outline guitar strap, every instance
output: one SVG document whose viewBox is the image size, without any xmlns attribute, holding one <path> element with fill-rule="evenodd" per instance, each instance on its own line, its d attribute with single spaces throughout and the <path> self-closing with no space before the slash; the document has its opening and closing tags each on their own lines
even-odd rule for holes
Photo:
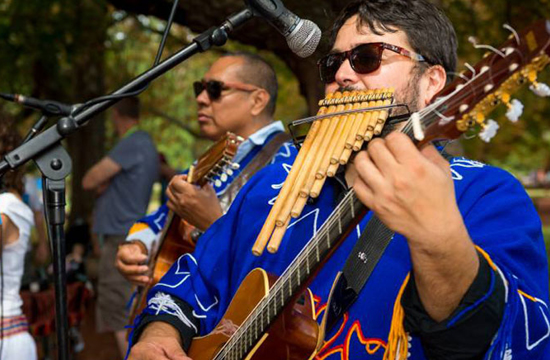
<svg viewBox="0 0 550 360">
<path fill-rule="evenodd" d="M 232 182 L 221 196 L 219 200 L 224 210 L 227 210 L 239 191 L 250 178 L 258 171 L 268 164 L 272 159 L 284 142 L 290 141 L 291 136 L 285 132 L 279 132 L 272 137 L 269 141 L 248 164 Z"/>
<path fill-rule="evenodd" d="M 346 261 L 342 271 L 338 274 L 330 294 L 327 304 L 325 318 L 323 318 L 325 334 L 329 332 L 347 310 L 354 302 L 367 281 L 395 233 L 379 220 L 377 216 L 373 214 L 367 225 L 357 241 Z M 453 158 L 447 153 L 443 150 L 440 150 L 443 157 L 449 161 Z"/>
</svg>

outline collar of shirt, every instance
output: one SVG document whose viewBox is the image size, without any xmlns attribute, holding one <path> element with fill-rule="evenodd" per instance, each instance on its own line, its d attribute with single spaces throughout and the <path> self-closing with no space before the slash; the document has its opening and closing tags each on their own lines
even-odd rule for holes
<svg viewBox="0 0 550 360">
<path fill-rule="evenodd" d="M 280 132 L 284 132 L 284 124 L 280 121 L 275 121 L 259 130 L 251 135 L 244 141 L 240 144 L 233 160 L 234 162 L 238 163 L 245 158 L 252 149 L 256 146 L 262 146 L 266 141 L 273 133 Z"/>
</svg>

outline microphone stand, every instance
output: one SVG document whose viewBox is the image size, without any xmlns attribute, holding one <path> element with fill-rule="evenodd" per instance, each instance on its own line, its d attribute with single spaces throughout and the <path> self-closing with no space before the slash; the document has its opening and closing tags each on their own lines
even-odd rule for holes
<svg viewBox="0 0 550 360">
<path fill-rule="evenodd" d="M 71 171 L 72 165 L 71 158 L 61 144 L 62 140 L 82 127 L 93 117 L 115 104 L 120 99 L 109 99 L 92 106 L 71 116 L 61 118 L 57 123 L 5 155 L 0 164 L 0 179 L 7 171 L 18 168 L 32 158 L 43 175 L 44 203 L 44 210 L 52 251 L 55 279 L 56 330 L 57 337 L 58 360 L 69 360 L 67 302 L 65 260 L 65 236 L 63 227 L 65 220 L 65 179 Z M 219 27 L 213 27 L 196 37 L 191 44 L 182 49 L 159 64 L 140 75 L 116 91 L 111 95 L 121 95 L 131 93 L 143 88 L 151 82 L 195 54 L 211 49 L 212 45 L 221 46 L 226 43 L 229 33 L 255 16 L 250 9 L 246 8 L 230 16 Z"/>
</svg>

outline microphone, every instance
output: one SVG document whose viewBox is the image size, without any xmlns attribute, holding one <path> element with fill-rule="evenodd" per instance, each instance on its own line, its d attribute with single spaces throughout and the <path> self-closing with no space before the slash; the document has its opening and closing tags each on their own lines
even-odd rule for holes
<svg viewBox="0 0 550 360">
<path fill-rule="evenodd" d="M 317 47 L 321 37 L 321 31 L 315 23 L 309 20 L 302 19 L 284 7 L 282 1 L 278 0 L 245 0 L 245 2 L 255 15 L 259 15 L 264 18 L 286 38 L 288 45 L 292 52 L 303 58 L 312 55 Z"/>
<path fill-rule="evenodd" d="M 27 107 L 36 109 L 42 111 L 43 114 L 47 116 L 70 116 L 73 110 L 73 106 L 54 101 L 48 100 L 40 100 L 35 98 L 29 97 L 24 96 L 19 94 L 10 94 L 0 93 L 0 97 L 6 100 L 21 104 Z"/>
</svg>

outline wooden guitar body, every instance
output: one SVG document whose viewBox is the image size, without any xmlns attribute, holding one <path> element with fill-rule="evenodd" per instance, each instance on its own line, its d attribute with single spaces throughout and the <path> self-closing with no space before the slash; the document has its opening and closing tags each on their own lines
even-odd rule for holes
<svg viewBox="0 0 550 360">
<path fill-rule="evenodd" d="M 300 296 L 293 306 L 288 306 L 271 326 L 261 340 L 245 358 L 252 360 L 306 360 L 314 355 L 318 341 L 319 333 L 319 327 L 314 318 L 313 296 L 309 290 Z M 276 279 L 261 269 L 254 269 L 247 276 L 238 289 L 223 318 L 214 330 L 206 336 L 194 338 L 187 355 L 194 360 L 209 360 L 214 358 L 215 356 L 262 299 L 268 295 L 270 286 Z"/>
</svg>

